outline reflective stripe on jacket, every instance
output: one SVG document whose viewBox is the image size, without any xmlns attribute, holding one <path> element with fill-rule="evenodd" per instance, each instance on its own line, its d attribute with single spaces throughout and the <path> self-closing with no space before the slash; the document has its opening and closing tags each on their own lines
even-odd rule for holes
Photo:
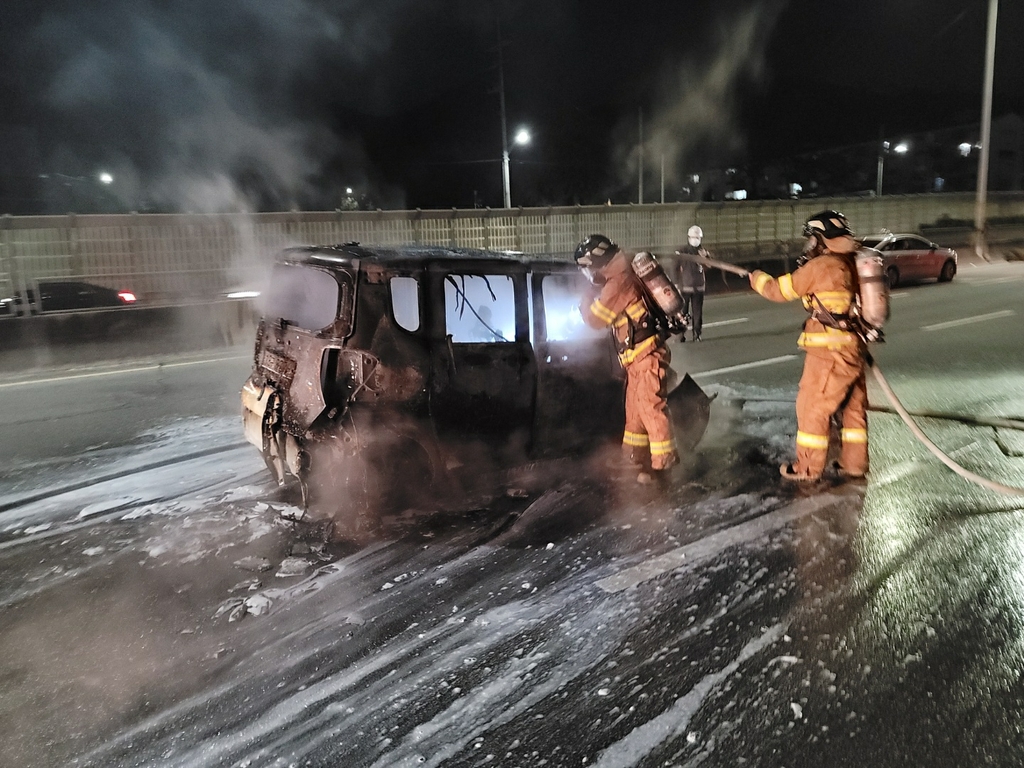
<svg viewBox="0 0 1024 768">
<path fill-rule="evenodd" d="M 805 308 L 810 311 L 823 307 L 834 315 L 845 315 L 849 313 L 857 289 L 856 274 L 852 254 L 844 255 L 827 252 L 812 259 L 793 272 L 774 278 L 758 269 L 751 276 L 751 284 L 759 294 L 772 301 L 780 302 L 800 300 Z M 797 343 L 806 350 L 836 350 L 857 345 L 862 342 L 855 333 L 827 327 L 811 316 L 806 322 Z"/>
</svg>

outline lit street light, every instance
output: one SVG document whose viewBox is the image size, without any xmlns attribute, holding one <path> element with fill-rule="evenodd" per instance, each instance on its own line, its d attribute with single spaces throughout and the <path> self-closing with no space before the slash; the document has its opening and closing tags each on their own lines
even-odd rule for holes
<svg viewBox="0 0 1024 768">
<path fill-rule="evenodd" d="M 102 184 L 109 185 L 113 183 L 113 177 L 110 173 L 106 172 L 100 172 L 98 175 L 98 179 Z"/>
<path fill-rule="evenodd" d="M 519 145 L 527 145 L 532 141 L 532 137 L 528 129 L 524 127 L 519 128 L 514 138 L 514 142 Z"/>
<path fill-rule="evenodd" d="M 881 197 L 882 193 L 885 156 L 892 152 L 902 155 L 909 151 L 909 144 L 906 142 L 901 142 L 892 148 L 890 142 L 883 140 L 880 145 L 877 163 L 876 188 L 876 196 Z"/>
</svg>

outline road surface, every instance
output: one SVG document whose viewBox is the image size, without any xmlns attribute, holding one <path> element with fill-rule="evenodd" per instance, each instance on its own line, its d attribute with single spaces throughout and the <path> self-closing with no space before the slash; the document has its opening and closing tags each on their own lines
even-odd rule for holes
<svg viewBox="0 0 1024 768">
<path fill-rule="evenodd" d="M 872 472 L 866 484 L 827 485 L 809 493 L 783 484 L 776 467 L 791 456 L 795 425 L 793 402 L 802 359 L 794 344 L 804 314 L 796 304 L 774 305 L 750 293 L 707 297 L 703 343 L 676 344 L 674 363 L 716 396 L 707 438 L 683 462 L 667 495 L 608 480 L 584 460 L 523 469 L 502 492 L 446 510 L 412 509 L 386 519 L 380 539 L 363 545 L 326 545 L 293 522 L 296 500 L 271 486 L 256 451 L 242 442 L 236 393 L 249 368 L 249 349 L 209 358 L 144 361 L 112 368 L 6 373 L 0 381 L 0 442 L 8 457 L 0 471 L 0 681 L 0 764 L 43 766 L 620 766 L 1019 765 L 1024 759 L 1019 712 L 1024 664 L 1024 500 L 974 487 L 939 464 L 892 414 L 870 415 Z M 908 408 L 982 417 L 1024 418 L 1024 263 L 964 268 L 952 284 L 901 287 L 876 359 Z M 928 418 L 921 426 L 956 460 L 982 475 L 1024 488 L 1024 434 Z M 885 404 L 876 385 L 868 383 L 872 404 Z"/>
</svg>

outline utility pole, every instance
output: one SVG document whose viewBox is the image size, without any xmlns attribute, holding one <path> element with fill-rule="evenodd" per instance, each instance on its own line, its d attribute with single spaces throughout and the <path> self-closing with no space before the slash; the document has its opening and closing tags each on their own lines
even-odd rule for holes
<svg viewBox="0 0 1024 768">
<path fill-rule="evenodd" d="M 664 153 L 661 154 L 660 171 L 661 171 L 660 176 L 661 186 L 660 193 L 660 200 L 661 204 L 665 204 L 665 160 Z"/>
<path fill-rule="evenodd" d="M 644 200 L 644 145 L 643 122 L 643 116 L 642 107 L 640 107 L 638 114 L 639 140 L 638 161 L 638 204 L 643 204 Z"/>
<path fill-rule="evenodd" d="M 880 130 L 878 145 L 877 172 L 876 173 L 876 197 L 882 197 L 884 164 L 885 153 L 889 150 L 884 137 L 885 129 L 883 125 Z"/>
<path fill-rule="evenodd" d="M 499 90 L 501 126 L 502 134 L 502 164 L 503 196 L 504 208 L 509 209 L 511 205 L 509 156 L 506 111 L 503 65 L 503 46 L 499 14 L 497 21 Z"/>
<path fill-rule="evenodd" d="M 986 237 L 987 223 L 986 207 L 990 148 L 992 101 L 994 74 L 994 61 L 998 0 L 990 0 L 989 5 L 983 99 L 981 122 L 981 149 L 979 157 L 974 227 L 975 251 L 979 257 L 989 260 Z"/>
</svg>

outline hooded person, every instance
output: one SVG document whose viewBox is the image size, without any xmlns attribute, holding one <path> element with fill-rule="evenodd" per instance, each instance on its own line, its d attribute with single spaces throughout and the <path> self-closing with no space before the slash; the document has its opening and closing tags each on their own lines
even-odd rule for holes
<svg viewBox="0 0 1024 768">
<path fill-rule="evenodd" d="M 692 259 L 685 258 L 688 255 L 708 258 L 709 254 L 702 245 L 703 233 L 701 227 L 695 225 L 690 227 L 687 233 L 687 244 L 676 252 L 682 256 L 677 265 L 677 279 L 679 290 L 683 300 L 683 312 L 690 317 L 693 341 L 701 341 L 703 304 L 706 287 L 706 275 L 703 265 Z"/>
<path fill-rule="evenodd" d="M 813 482 L 821 478 L 827 461 L 831 416 L 842 410 L 841 447 L 838 464 L 840 477 L 862 478 L 869 470 L 867 421 L 866 358 L 866 344 L 860 335 L 848 329 L 851 310 L 859 289 L 855 257 L 859 245 L 845 216 L 835 210 L 824 210 L 810 217 L 804 225 L 805 246 L 793 272 L 774 278 L 760 270 L 751 271 L 749 281 L 754 290 L 771 301 L 782 302 L 800 300 L 809 314 L 797 343 L 806 354 L 796 402 L 797 426 L 795 462 L 779 467 L 784 479 L 799 482 Z"/>
<path fill-rule="evenodd" d="M 637 482 L 650 483 L 679 461 L 668 409 L 666 385 L 670 374 L 670 353 L 658 332 L 631 264 L 634 254 L 622 250 L 607 237 L 595 233 L 582 241 L 574 252 L 575 261 L 598 290 L 597 296 L 584 298 L 580 306 L 581 315 L 588 326 L 598 329 L 607 327 L 611 330 L 619 361 L 626 373 L 625 418 L 622 446 L 627 459 L 638 471 Z"/>
</svg>

